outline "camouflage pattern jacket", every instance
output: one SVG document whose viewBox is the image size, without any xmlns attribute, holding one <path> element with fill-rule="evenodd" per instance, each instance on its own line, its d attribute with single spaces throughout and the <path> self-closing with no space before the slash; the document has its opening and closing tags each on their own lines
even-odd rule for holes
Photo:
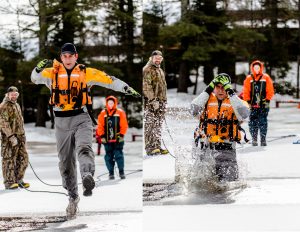
<svg viewBox="0 0 300 232">
<path fill-rule="evenodd" d="M 144 66 L 143 71 L 143 93 L 146 100 L 150 101 L 154 99 L 157 99 L 161 101 L 166 101 L 167 99 L 166 93 L 167 89 L 167 83 L 166 85 L 165 75 L 162 69 L 158 66 L 157 66 L 150 61 Z"/>
<path fill-rule="evenodd" d="M 0 105 L 0 127 L 1 133 L 3 140 L 5 137 L 7 138 L 13 135 L 16 135 L 17 137 L 21 135 L 23 136 L 25 134 L 23 117 L 22 116 L 21 109 L 18 103 L 10 101 L 7 97 L 5 97 Z"/>
</svg>

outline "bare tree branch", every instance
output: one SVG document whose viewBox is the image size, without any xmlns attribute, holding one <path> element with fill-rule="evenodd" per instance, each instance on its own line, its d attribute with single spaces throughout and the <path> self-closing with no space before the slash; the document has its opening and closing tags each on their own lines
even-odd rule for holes
<svg viewBox="0 0 300 232">
<path fill-rule="evenodd" d="M 34 10 L 37 16 L 38 14 L 38 9 L 35 8 L 36 2 L 34 3 L 33 4 L 32 0 L 29 0 L 29 3 Z"/>
</svg>

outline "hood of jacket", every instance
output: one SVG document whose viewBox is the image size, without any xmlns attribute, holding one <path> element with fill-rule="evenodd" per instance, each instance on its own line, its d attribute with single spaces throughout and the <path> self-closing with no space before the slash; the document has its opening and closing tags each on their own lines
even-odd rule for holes
<svg viewBox="0 0 300 232">
<path fill-rule="evenodd" d="M 115 110 L 117 108 L 118 102 L 117 98 L 113 96 L 108 96 L 106 99 L 106 108 L 109 114 Z M 111 100 L 115 101 L 114 102 L 114 107 L 113 105 L 112 109 L 109 109 L 108 105 L 108 101 Z"/>
<path fill-rule="evenodd" d="M 255 79 L 263 74 L 263 72 L 264 66 L 262 62 L 258 60 L 256 60 L 252 62 L 250 66 L 251 71 L 254 76 Z M 255 73 L 254 69 L 254 65 L 256 65 L 257 63 L 260 67 L 260 70 L 258 74 Z"/>
</svg>

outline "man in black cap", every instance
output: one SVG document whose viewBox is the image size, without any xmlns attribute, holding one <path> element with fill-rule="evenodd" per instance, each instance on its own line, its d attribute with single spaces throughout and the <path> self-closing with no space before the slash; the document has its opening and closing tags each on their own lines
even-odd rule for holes
<svg viewBox="0 0 300 232">
<path fill-rule="evenodd" d="M 50 103 L 54 106 L 56 137 L 60 171 L 63 181 L 64 188 L 68 190 L 69 198 L 69 204 L 66 210 L 68 219 L 75 218 L 77 211 L 77 205 L 79 201 L 76 165 L 76 153 L 78 154 L 78 158 L 83 187 L 83 196 L 90 196 L 95 185 L 93 177 L 95 171 L 94 154 L 92 149 L 93 127 L 92 120 L 93 118 L 89 116 L 88 109 L 92 104 L 92 100 L 90 94 L 90 89 L 93 85 L 97 85 L 137 97 L 141 96 L 124 82 L 99 70 L 93 68 L 89 68 L 77 63 L 78 55 L 75 45 L 67 43 L 62 46 L 60 56 L 62 63 L 54 59 L 52 68 L 45 68 L 49 60 L 43 60 L 33 69 L 31 77 L 32 82 L 36 84 L 45 84 L 51 91 Z"/>
<path fill-rule="evenodd" d="M 21 109 L 17 101 L 19 95 L 17 87 L 12 86 L 8 88 L 8 89 L 4 99 L 0 106 L 0 127 L 2 140 L 1 145 L 2 168 L 4 183 L 6 189 L 16 189 L 19 187 L 23 188 L 27 188 L 31 185 L 22 181 L 28 164 L 28 154 L 26 150 L 25 144 L 26 140 L 25 135 L 24 124 Z"/>
<path fill-rule="evenodd" d="M 166 84 L 164 71 L 161 69 L 160 65 L 163 60 L 162 51 L 156 50 L 152 52 L 152 53 L 147 64 L 143 67 L 143 83 L 144 105 L 144 118 L 145 122 L 144 126 L 144 130 L 145 148 L 147 155 L 155 155 L 168 154 L 167 150 L 161 148 L 161 135 L 162 123 L 165 116 L 167 97 L 166 93 L 167 89 L 167 84 Z"/>
</svg>

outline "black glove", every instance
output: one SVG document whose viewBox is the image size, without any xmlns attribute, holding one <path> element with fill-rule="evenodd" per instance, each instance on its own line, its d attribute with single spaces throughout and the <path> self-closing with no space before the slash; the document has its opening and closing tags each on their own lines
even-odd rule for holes
<svg viewBox="0 0 300 232">
<path fill-rule="evenodd" d="M 124 142 L 124 135 L 123 134 L 119 134 L 117 137 L 117 142 L 119 143 Z"/>
<path fill-rule="evenodd" d="M 106 136 L 101 136 L 101 142 L 102 144 L 106 144 L 107 142 L 106 138 L 104 137 Z"/>
<path fill-rule="evenodd" d="M 269 108 L 270 106 L 270 100 L 263 99 L 265 100 L 262 101 L 264 108 Z"/>
</svg>

